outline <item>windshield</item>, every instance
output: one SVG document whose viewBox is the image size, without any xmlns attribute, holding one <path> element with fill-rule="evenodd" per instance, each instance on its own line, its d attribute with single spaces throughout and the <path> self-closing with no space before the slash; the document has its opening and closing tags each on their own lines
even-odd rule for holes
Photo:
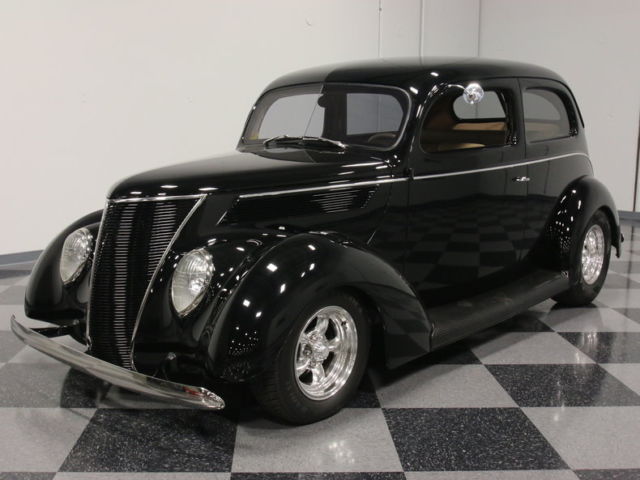
<svg viewBox="0 0 640 480">
<path fill-rule="evenodd" d="M 333 145 L 356 146 L 383 149 L 391 148 L 398 139 L 402 129 L 408 108 L 407 96 L 399 89 L 342 84 L 311 84 L 277 89 L 268 92 L 260 98 L 251 115 L 241 141 L 246 145 L 263 144 L 265 148 L 289 146 L 329 148 Z"/>
</svg>

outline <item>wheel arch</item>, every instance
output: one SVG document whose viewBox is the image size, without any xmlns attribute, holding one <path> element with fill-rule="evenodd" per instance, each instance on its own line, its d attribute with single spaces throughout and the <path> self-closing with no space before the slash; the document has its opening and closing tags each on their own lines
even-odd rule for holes
<svg viewBox="0 0 640 480">
<path fill-rule="evenodd" d="M 383 338 L 385 362 L 389 367 L 398 366 L 429 351 L 432 327 L 416 295 L 400 273 L 372 252 L 335 236 L 304 233 L 287 238 L 263 254 L 244 274 L 243 278 L 219 310 L 207 349 L 207 368 L 214 376 L 233 381 L 242 381 L 254 377 L 264 370 L 264 366 L 274 359 L 297 318 L 296 314 L 315 296 L 336 290 L 350 294 L 358 300 L 372 320 L 372 326 Z"/>
<path fill-rule="evenodd" d="M 616 253 L 619 257 L 622 238 L 618 213 L 613 199 L 607 188 L 598 180 L 592 176 L 587 175 L 577 179 L 568 185 L 560 196 L 549 218 L 542 241 L 542 248 L 537 251 L 551 260 L 543 262 L 546 266 L 568 272 L 575 266 L 570 263 L 575 256 L 580 238 L 592 216 L 600 209 L 604 212 L 611 225 L 612 244 L 616 249 Z"/>
</svg>

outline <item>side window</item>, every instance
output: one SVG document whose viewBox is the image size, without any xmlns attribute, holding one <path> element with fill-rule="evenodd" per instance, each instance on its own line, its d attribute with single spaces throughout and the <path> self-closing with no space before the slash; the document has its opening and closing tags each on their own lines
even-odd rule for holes
<svg viewBox="0 0 640 480">
<path fill-rule="evenodd" d="M 497 119 L 505 121 L 505 113 L 498 95 L 495 91 L 487 91 L 481 102 L 473 105 L 466 103 L 462 96 L 458 96 L 453 103 L 453 109 L 455 114 L 459 119 L 464 120 L 489 119 Z"/>
<path fill-rule="evenodd" d="M 423 125 L 421 135 L 421 147 L 427 152 L 443 152 L 457 150 L 501 146 L 508 144 L 510 121 L 507 113 L 513 110 L 507 107 L 507 94 L 499 90 L 487 90 L 482 101 L 474 105 L 470 105 L 465 102 L 459 90 L 453 90 L 446 93 L 436 101 L 429 111 Z"/>
<path fill-rule="evenodd" d="M 385 132 L 397 132 L 400 128 L 403 117 L 403 110 L 398 100 L 394 96 L 369 93 L 349 93 L 346 95 L 347 107 L 347 135 L 370 134 Z"/>
<path fill-rule="evenodd" d="M 525 133 L 528 142 L 536 142 L 540 141 L 566 137 L 571 136 L 571 128 L 566 107 L 563 101 L 558 94 L 551 90 L 534 88 L 523 91 L 523 106 L 525 126 Z"/>
</svg>

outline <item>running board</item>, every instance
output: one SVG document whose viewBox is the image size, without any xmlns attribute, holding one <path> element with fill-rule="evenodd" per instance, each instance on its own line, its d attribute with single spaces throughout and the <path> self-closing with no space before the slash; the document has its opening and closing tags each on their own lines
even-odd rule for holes
<svg viewBox="0 0 640 480">
<path fill-rule="evenodd" d="M 513 282 L 491 291 L 466 299 L 433 308 L 427 310 L 427 314 L 434 326 L 431 342 L 432 350 L 450 344 L 476 332 L 500 323 L 529 308 L 568 289 L 569 285 L 569 278 L 562 273 L 545 270 L 536 270 Z"/>
</svg>

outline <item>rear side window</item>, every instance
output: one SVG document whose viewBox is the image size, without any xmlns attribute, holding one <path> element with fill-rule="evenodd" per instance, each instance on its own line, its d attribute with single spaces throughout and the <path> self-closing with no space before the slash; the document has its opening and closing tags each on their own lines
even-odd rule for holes
<svg viewBox="0 0 640 480">
<path fill-rule="evenodd" d="M 444 152 L 458 150 L 466 150 L 507 145 L 511 123 L 510 119 L 506 112 L 510 111 L 508 95 L 503 90 L 487 90 L 481 102 L 473 105 L 467 104 L 464 100 L 460 91 L 452 89 L 436 101 L 429 111 L 423 125 L 421 135 L 421 146 L 425 152 Z"/>
<path fill-rule="evenodd" d="M 551 90 L 534 88 L 526 90 L 523 94 L 523 105 L 525 125 L 525 133 L 528 142 L 536 142 L 540 141 L 566 137 L 571 136 L 571 127 L 566 107 L 562 99 L 558 94 Z"/>
<path fill-rule="evenodd" d="M 499 97 L 495 91 L 487 91 L 480 103 L 470 104 L 466 103 L 461 95 L 456 98 L 453 104 L 453 109 L 456 116 L 461 120 L 480 119 L 495 119 L 504 120 L 506 116 Z"/>
</svg>

